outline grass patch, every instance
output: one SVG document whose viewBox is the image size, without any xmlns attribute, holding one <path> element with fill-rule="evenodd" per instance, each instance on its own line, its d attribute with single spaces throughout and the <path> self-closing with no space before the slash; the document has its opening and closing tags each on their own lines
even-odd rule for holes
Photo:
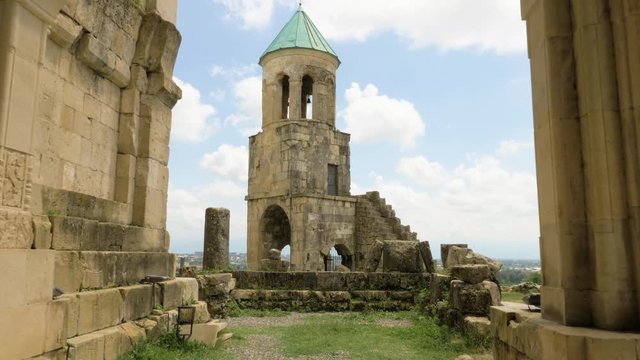
<svg viewBox="0 0 640 360">
<path fill-rule="evenodd" d="M 189 360 L 212 359 L 229 360 L 234 359 L 232 354 L 225 352 L 219 348 L 214 349 L 202 343 L 188 341 L 184 342 L 177 339 L 173 332 L 152 340 L 146 340 L 135 345 L 132 351 L 118 357 L 118 360 Z"/>
<path fill-rule="evenodd" d="M 261 309 L 244 309 L 236 308 L 233 312 L 229 312 L 231 317 L 284 317 L 290 314 L 290 312 L 285 311 L 278 309 L 271 309 L 267 310 Z"/>
<path fill-rule="evenodd" d="M 517 292 L 509 292 L 503 291 L 501 295 L 502 295 L 501 300 L 504 301 L 510 302 L 523 303 L 522 299 L 526 294 L 521 293 Z"/>
<path fill-rule="evenodd" d="M 283 346 L 283 352 L 289 356 L 313 355 L 337 353 L 346 353 L 349 359 L 434 359 L 451 359 L 462 353 L 470 353 L 485 352 L 487 349 L 471 348 L 462 337 L 452 332 L 448 329 L 437 325 L 434 319 L 425 317 L 420 317 L 411 313 L 366 313 L 349 315 L 342 317 L 320 315 L 307 318 L 303 324 L 279 328 L 277 331 Z M 411 319 L 412 323 L 408 326 L 383 326 L 375 323 L 383 319 L 396 320 Z"/>
<path fill-rule="evenodd" d="M 291 325 L 251 325 L 228 328 L 235 335 L 232 339 L 213 350 L 201 344 L 183 343 L 177 341 L 173 335 L 167 335 L 159 339 L 141 343 L 130 353 L 119 358 L 119 360 L 175 359 L 180 360 L 213 359 L 240 359 L 232 353 L 233 349 L 242 349 L 254 343 L 250 340 L 252 336 L 261 335 L 272 337 L 279 353 L 288 357 L 309 356 L 328 354 L 335 354 L 344 359 L 364 360 L 395 359 L 411 360 L 415 359 L 450 360 L 462 354 L 485 354 L 489 352 L 488 342 L 458 334 L 445 327 L 439 326 L 433 318 L 420 315 L 416 312 L 372 312 L 357 313 L 321 313 L 304 315 L 299 322 Z M 281 316 L 288 314 L 282 311 L 257 311 L 243 311 L 256 317 Z"/>
</svg>

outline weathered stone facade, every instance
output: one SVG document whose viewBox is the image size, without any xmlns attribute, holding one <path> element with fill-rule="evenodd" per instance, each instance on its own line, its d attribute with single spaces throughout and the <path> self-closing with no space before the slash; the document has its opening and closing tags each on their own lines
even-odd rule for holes
<svg viewBox="0 0 640 360">
<path fill-rule="evenodd" d="M 640 359 L 638 334 L 617 332 L 640 330 L 640 211 L 638 144 L 638 126 L 640 77 L 638 57 L 640 50 L 640 7 L 638 1 L 624 0 L 521 0 L 522 16 L 527 21 L 528 45 L 532 76 L 534 122 L 540 222 L 540 238 L 543 284 L 541 291 L 542 318 L 503 308 L 492 308 L 492 328 L 496 339 L 494 353 L 496 359 L 602 359 L 607 358 Z"/>
<path fill-rule="evenodd" d="M 335 129 L 336 76 L 339 60 L 312 24 L 296 31 L 315 31 L 316 43 L 325 44 L 321 49 L 301 47 L 269 48 L 260 61 L 263 71 L 263 108 L 262 131 L 250 138 L 249 182 L 248 189 L 248 264 L 250 269 L 259 270 L 270 249 L 283 249 L 287 244 L 291 246 L 290 269 L 294 271 L 321 271 L 327 268 L 326 262 L 332 248 L 342 257 L 342 265 L 352 270 L 362 270 L 375 240 L 403 240 L 416 241 L 416 235 L 402 225 L 393 212 L 375 192 L 359 197 L 350 196 L 350 135 Z M 300 9 L 295 15 L 310 21 Z"/>
<path fill-rule="evenodd" d="M 5 268 L 0 274 L 0 282 L 7 287 L 0 297 L 0 346 L 3 358 L 20 359 L 45 354 L 43 358 L 94 359 L 113 358 L 147 335 L 166 330 L 176 317 L 169 313 L 152 315 L 145 326 L 136 325 L 133 321 L 150 315 L 154 300 L 169 309 L 183 303 L 185 294 L 197 300 L 197 283 L 188 279 L 160 284 L 161 292 L 153 296 L 153 285 L 134 285 L 147 275 L 175 276 L 175 256 L 168 253 L 169 237 L 165 229 L 171 109 L 182 94 L 171 78 L 181 37 L 175 26 L 177 1 L 173 0 L 45 0 L 0 0 L 0 263 Z M 65 294 L 52 300 L 54 286 Z"/>
<path fill-rule="evenodd" d="M 237 271 L 232 273 L 236 280 L 234 289 L 230 294 L 232 299 L 242 308 L 251 308 L 308 311 L 355 311 L 378 310 L 395 311 L 413 309 L 419 298 L 420 291 L 430 286 L 433 274 L 414 273 L 312 272 L 293 272 L 281 273 L 269 272 Z"/>
</svg>

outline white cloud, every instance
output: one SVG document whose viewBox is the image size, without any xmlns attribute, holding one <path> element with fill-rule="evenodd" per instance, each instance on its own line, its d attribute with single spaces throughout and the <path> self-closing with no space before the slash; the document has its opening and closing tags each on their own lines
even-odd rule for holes
<svg viewBox="0 0 640 360">
<path fill-rule="evenodd" d="M 393 206 L 403 223 L 411 225 L 413 231 L 417 231 L 421 240 L 430 240 L 434 256 L 438 257 L 438 243 L 469 243 L 472 248 L 489 256 L 502 257 L 521 257 L 534 258 L 538 256 L 538 225 L 536 184 L 535 175 L 528 173 L 510 171 L 503 167 L 499 160 L 490 156 L 469 156 L 465 162 L 452 169 L 445 169 L 441 165 L 420 157 L 400 159 L 396 172 L 424 186 L 412 186 L 403 181 L 374 174 L 374 187 Z M 441 183 L 437 186 L 423 179 L 433 177 L 434 172 Z"/>
<path fill-rule="evenodd" d="M 532 149 L 534 145 L 532 141 L 518 141 L 511 139 L 501 141 L 499 147 L 496 152 L 499 156 L 506 157 L 512 156 L 518 153 L 523 150 L 527 150 Z"/>
<path fill-rule="evenodd" d="M 435 0 L 424 1 L 408 0 L 395 0 L 391 7 L 388 0 L 307 0 L 304 4 L 305 9 L 323 34 L 330 40 L 347 41 L 351 40 L 364 41 L 373 36 L 387 32 L 391 32 L 406 40 L 414 47 L 432 46 L 445 50 L 456 50 L 466 48 L 474 48 L 500 53 L 521 52 L 526 50 L 526 30 L 520 16 L 520 2 L 516 0 Z M 274 4 L 282 4 L 290 8 L 296 5 L 294 1 L 274 0 L 213 0 L 227 8 L 229 17 L 241 20 L 244 28 L 264 28 L 270 21 L 274 11 Z"/>
<path fill-rule="evenodd" d="M 190 84 L 184 82 L 177 78 L 173 79 L 182 90 L 182 97 L 173 109 L 173 117 L 171 131 L 172 137 L 182 141 L 195 143 L 204 141 L 218 129 L 219 125 L 219 121 L 214 118 L 217 111 L 213 106 L 202 102 L 200 91 Z"/>
<path fill-rule="evenodd" d="M 213 77 L 223 77 L 232 80 L 238 78 L 244 77 L 250 74 L 257 72 L 260 68 L 257 64 L 248 64 L 246 65 L 238 65 L 234 66 L 226 67 L 219 65 L 213 65 L 210 70 L 210 75 Z"/>
<path fill-rule="evenodd" d="M 270 22 L 274 8 L 274 3 L 289 3 L 289 1 L 283 0 L 212 0 L 217 4 L 225 6 L 228 10 L 227 17 L 231 19 L 236 19 L 241 21 L 245 29 L 261 29 L 267 26 Z"/>
<path fill-rule="evenodd" d="M 244 146 L 236 146 L 228 144 L 224 144 L 219 146 L 215 152 L 209 153 L 204 155 L 200 163 L 201 167 L 210 171 L 216 175 L 238 181 L 246 181 L 248 178 L 248 166 L 249 156 L 247 148 Z"/>
<path fill-rule="evenodd" d="M 242 134 L 246 136 L 256 134 L 259 130 L 261 125 L 262 109 L 262 80 L 260 76 L 253 76 L 242 79 L 236 83 L 233 90 L 237 111 L 233 114 L 227 117 L 226 121 L 239 128 Z"/>
<path fill-rule="evenodd" d="M 204 219 L 206 207 L 221 207 L 229 209 L 231 213 L 230 222 L 230 250 L 243 250 L 246 246 L 246 206 L 244 201 L 237 201 L 243 197 L 247 189 L 234 182 L 226 181 L 215 181 L 205 186 L 190 188 L 175 188 L 170 185 L 168 195 L 168 205 L 167 228 L 171 235 L 171 252 L 191 252 L 203 249 L 204 237 Z"/>
<path fill-rule="evenodd" d="M 395 143 L 404 148 L 412 147 L 418 137 L 424 136 L 425 124 L 413 104 L 405 100 L 400 100 L 377 94 L 378 90 L 374 85 L 368 84 L 363 90 L 358 83 L 352 83 L 350 88 L 346 90 L 345 95 L 347 102 L 347 106 L 339 115 L 344 118 L 346 125 L 346 131 L 352 135 L 352 140 L 356 143 L 388 142 Z"/>
<path fill-rule="evenodd" d="M 434 186 L 442 184 L 445 180 L 446 176 L 446 171 L 439 163 L 430 161 L 423 156 L 416 156 L 418 157 L 404 158 L 400 159 L 396 168 L 397 173 L 408 177 L 420 184 L 427 186 Z"/>
</svg>

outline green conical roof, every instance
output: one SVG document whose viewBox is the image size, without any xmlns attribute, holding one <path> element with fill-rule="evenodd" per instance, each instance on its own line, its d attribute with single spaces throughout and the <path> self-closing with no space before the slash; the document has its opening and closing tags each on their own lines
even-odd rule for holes
<svg viewBox="0 0 640 360">
<path fill-rule="evenodd" d="M 300 48 L 311 49 L 324 52 L 334 56 L 339 61 L 338 56 L 313 23 L 306 13 L 300 7 L 279 33 L 260 58 L 260 62 L 268 54 L 280 50 L 290 48 Z"/>
</svg>

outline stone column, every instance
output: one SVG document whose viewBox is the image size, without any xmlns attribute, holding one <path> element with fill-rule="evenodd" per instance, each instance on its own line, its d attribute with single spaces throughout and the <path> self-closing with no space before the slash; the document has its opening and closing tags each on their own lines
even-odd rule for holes
<svg viewBox="0 0 640 360">
<path fill-rule="evenodd" d="M 204 250 L 203 269 L 224 269 L 228 267 L 229 263 L 229 239 L 230 217 L 230 213 L 228 209 L 220 208 L 207 208 L 205 216 Z"/>
<path fill-rule="evenodd" d="M 534 122 L 539 202 L 541 259 L 543 272 L 542 303 L 543 318 L 571 326 L 591 326 L 612 330 L 631 330 L 639 327 L 637 265 L 638 259 L 638 178 L 637 151 L 638 131 L 635 118 L 634 91 L 640 69 L 637 60 L 637 32 L 631 24 L 639 15 L 632 3 L 619 0 L 595 0 L 587 2 L 576 0 L 521 0 L 523 15 L 527 22 L 532 77 Z"/>
<path fill-rule="evenodd" d="M 290 100 L 289 109 L 289 119 L 295 120 L 298 119 L 298 120 L 302 118 L 301 110 L 302 108 L 301 100 L 302 86 L 302 81 L 297 79 L 296 80 L 290 79 L 290 85 L 289 102 Z"/>
</svg>

